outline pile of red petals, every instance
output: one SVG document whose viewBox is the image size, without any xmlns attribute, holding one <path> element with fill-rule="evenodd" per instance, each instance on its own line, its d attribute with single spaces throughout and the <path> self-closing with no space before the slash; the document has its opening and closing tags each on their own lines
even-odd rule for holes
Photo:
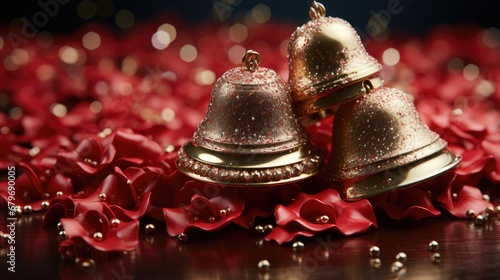
<svg viewBox="0 0 500 280">
<path fill-rule="evenodd" d="M 263 66 L 274 69 L 286 79 L 288 70 L 286 54 L 280 50 L 296 27 L 289 24 L 272 22 L 248 27 L 248 36 L 242 43 L 231 40 L 227 26 L 216 24 L 189 26 L 179 22 L 171 22 L 177 29 L 177 37 L 165 50 L 156 50 L 151 44 L 151 37 L 162 22 L 150 22 L 119 36 L 99 26 L 88 26 L 68 37 L 57 37 L 49 44 L 31 40 L 13 48 L 4 37 L 0 53 L 4 65 L 0 67 L 0 99 L 3 107 L 0 116 L 0 168 L 5 175 L 8 168 L 16 168 L 15 204 L 20 211 L 45 211 L 45 224 L 60 223 L 65 234 L 60 243 L 60 252 L 67 256 L 75 256 L 93 250 L 108 252 L 135 250 L 139 236 L 139 221 L 146 216 L 164 222 L 169 236 L 188 236 L 197 232 L 220 230 L 232 223 L 248 229 L 263 221 L 276 225 L 265 239 L 281 244 L 327 231 L 336 231 L 346 235 L 358 234 L 377 227 L 376 209 L 391 219 L 421 219 L 446 214 L 465 219 L 467 209 L 480 213 L 491 204 L 483 195 L 497 196 L 500 179 L 500 53 L 489 37 L 498 33 L 472 27 L 439 28 L 424 38 L 394 36 L 383 42 L 371 40 L 366 49 L 375 57 L 381 60 L 385 50 L 393 48 L 399 51 L 400 61 L 394 66 L 384 65 L 383 75 L 388 85 L 400 88 L 412 95 L 423 121 L 449 143 L 450 149 L 464 158 L 457 169 L 412 188 L 370 199 L 351 203 L 346 202 L 318 176 L 298 183 L 269 188 L 225 187 L 193 181 L 176 170 L 177 149 L 189 139 L 205 113 L 215 78 L 235 66 L 227 56 L 236 47 L 260 51 Z M 327 159 L 331 148 L 331 117 L 308 128 L 312 141 L 324 151 Z M 100 35 L 100 46 L 89 51 L 81 44 L 82 36 L 92 31 Z M 8 181 L 0 182 L 0 208 L 12 211 L 9 201 Z M 180 49 L 188 43 L 197 49 L 197 58 L 190 63 L 180 58 Z"/>
</svg>

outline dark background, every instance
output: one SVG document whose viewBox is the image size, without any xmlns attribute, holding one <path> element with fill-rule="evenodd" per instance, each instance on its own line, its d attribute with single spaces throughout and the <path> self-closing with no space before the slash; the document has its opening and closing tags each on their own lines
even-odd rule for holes
<svg viewBox="0 0 500 280">
<path fill-rule="evenodd" d="M 60 6 L 60 10 L 43 29 L 55 33 L 72 33 L 80 26 L 91 21 L 104 23 L 115 28 L 114 15 L 117 11 L 125 9 L 134 13 L 136 23 L 153 19 L 157 19 L 161 16 L 181 18 L 187 22 L 196 23 L 203 21 L 219 21 L 213 17 L 212 10 L 215 2 L 220 1 L 233 4 L 231 16 L 222 22 L 231 23 L 235 21 L 238 15 L 249 11 L 258 4 L 263 3 L 271 8 L 271 20 L 280 21 L 290 21 L 297 24 L 302 24 L 309 20 L 308 11 L 311 1 L 274 0 L 270 1 L 254 0 L 179 0 L 175 1 L 143 0 L 91 0 L 95 3 L 108 2 L 115 8 L 108 17 L 96 16 L 89 20 L 83 20 L 77 16 L 76 7 L 81 0 L 58 0 L 62 2 L 70 1 Z M 498 13 L 498 1 L 487 0 L 467 1 L 436 0 L 432 1 L 424 0 L 400 0 L 400 4 L 403 8 L 402 12 L 392 16 L 389 24 L 390 30 L 397 30 L 411 34 L 421 34 L 438 25 L 445 24 L 449 25 L 453 24 L 472 23 L 481 27 L 500 27 L 500 17 Z M 326 6 L 328 16 L 341 17 L 350 22 L 353 26 L 364 29 L 371 16 L 370 11 L 378 12 L 387 8 L 388 2 L 397 0 L 324 0 L 320 1 Z M 37 2 L 58 1 L 56 0 L 42 0 L 18 1 L 3 1 L 0 5 L 0 24 L 7 26 L 13 19 L 25 17 L 29 19 L 41 9 Z"/>
</svg>

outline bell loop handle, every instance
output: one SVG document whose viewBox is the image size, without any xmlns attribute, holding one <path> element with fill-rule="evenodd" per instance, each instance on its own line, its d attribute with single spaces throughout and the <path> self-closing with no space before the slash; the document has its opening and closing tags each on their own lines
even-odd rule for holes
<svg viewBox="0 0 500 280">
<path fill-rule="evenodd" d="M 363 80 L 362 82 L 362 86 L 364 93 L 370 93 L 374 88 L 374 87 L 370 80 Z"/>
<path fill-rule="evenodd" d="M 259 53 L 255 51 L 251 50 L 249 50 L 243 55 L 242 60 L 242 62 L 244 67 L 251 72 L 254 72 L 261 61 L 261 58 Z"/>
<path fill-rule="evenodd" d="M 313 1 L 309 10 L 309 15 L 312 20 L 316 20 L 317 19 L 325 16 L 326 14 L 326 10 L 323 4 L 319 3 L 320 2 Z"/>
</svg>

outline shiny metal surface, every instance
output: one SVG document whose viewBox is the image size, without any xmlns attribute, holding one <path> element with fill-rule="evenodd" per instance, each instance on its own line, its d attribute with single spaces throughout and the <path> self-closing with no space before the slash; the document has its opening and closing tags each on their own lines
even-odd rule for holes
<svg viewBox="0 0 500 280">
<path fill-rule="evenodd" d="M 368 54 L 354 28 L 346 21 L 339 18 L 325 17 L 324 6 L 314 1 L 310 10 L 311 21 L 300 27 L 292 34 L 288 48 L 289 64 L 289 78 L 288 82 L 297 110 L 298 117 L 306 120 L 311 115 L 322 116 L 321 112 L 326 110 L 340 103 L 354 98 L 365 93 L 362 89 L 354 88 L 340 92 L 335 90 L 378 76 L 381 66 L 377 60 Z M 324 98 L 325 95 L 333 95 L 328 102 L 322 102 L 320 106 L 309 106 L 319 98 Z M 302 123 L 312 123 L 307 120 Z"/>
<path fill-rule="evenodd" d="M 222 184 L 245 185 L 271 185 L 304 179 L 318 172 L 323 165 L 322 155 L 309 141 L 307 133 L 296 117 L 289 92 L 287 92 L 285 82 L 273 70 L 258 66 L 261 58 L 257 52 L 249 50 L 242 58 L 243 65 L 229 70 L 218 79 L 213 90 L 207 112 L 193 136 L 193 141 L 186 144 L 179 152 L 178 166 L 180 171 L 198 180 Z"/>
<path fill-rule="evenodd" d="M 332 145 L 333 147 L 326 171 L 327 179 L 333 182 L 345 199 L 350 200 L 373 196 L 385 191 L 390 191 L 408 185 L 412 182 L 418 182 L 436 175 L 436 171 L 442 172 L 456 165 L 459 160 L 455 158 L 435 164 L 417 165 L 421 168 L 427 168 L 429 172 L 410 172 L 413 164 L 425 158 L 442 152 L 448 144 L 426 126 L 420 119 L 412 102 L 404 92 L 394 88 L 382 87 L 357 99 L 340 105 L 336 113 L 333 128 Z M 391 170 L 404 170 L 408 168 L 408 177 L 401 182 L 394 180 L 384 172 Z"/>
<path fill-rule="evenodd" d="M 414 162 L 404 165 L 400 167 L 361 177 L 351 180 L 347 180 L 336 186 L 344 200 L 351 201 L 368 198 L 390 191 L 395 191 L 410 187 L 416 184 L 434 177 L 455 167 L 461 162 L 461 157 L 455 155 L 447 149 L 445 149 L 430 156 Z"/>
</svg>

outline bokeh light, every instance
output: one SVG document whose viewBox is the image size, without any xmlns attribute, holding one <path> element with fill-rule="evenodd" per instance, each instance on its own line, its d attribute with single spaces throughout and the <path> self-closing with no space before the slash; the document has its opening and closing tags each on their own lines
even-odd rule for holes
<svg viewBox="0 0 500 280">
<path fill-rule="evenodd" d="M 242 62 L 242 58 L 246 50 L 245 48 L 239 45 L 233 45 L 228 51 L 228 57 L 231 62 L 237 65 L 240 65 Z"/>
<path fill-rule="evenodd" d="M 40 65 L 36 70 L 36 74 L 37 78 L 41 81 L 49 81 L 55 78 L 56 76 L 56 70 L 54 66 L 49 64 L 42 64 L 44 65 Z"/>
<path fill-rule="evenodd" d="M 382 59 L 383 63 L 388 66 L 394 66 L 398 64 L 400 60 L 400 54 L 398 50 L 393 48 L 388 48 L 383 52 Z"/>
<path fill-rule="evenodd" d="M 64 62 L 68 64 L 73 64 L 77 62 L 79 57 L 78 56 L 78 52 L 75 48 L 68 46 L 63 46 L 59 51 L 59 58 Z"/>
<path fill-rule="evenodd" d="M 229 38 L 234 41 L 239 43 L 240 42 L 244 41 L 247 38 L 248 34 L 248 30 L 246 26 L 242 24 L 238 23 L 236 23 L 229 28 Z"/>
<path fill-rule="evenodd" d="M 97 49 L 100 45 L 101 43 L 101 39 L 99 34 L 95 32 L 87 32 L 82 38 L 82 44 L 85 48 L 89 50 L 93 50 Z"/>
<path fill-rule="evenodd" d="M 96 114 L 100 113 L 102 109 L 102 105 L 101 102 L 97 101 L 93 101 L 90 105 L 89 108 L 92 113 Z"/>
<path fill-rule="evenodd" d="M 166 31 L 160 30 L 156 32 L 155 32 L 152 37 L 151 40 L 153 47 L 159 50 L 163 50 L 163 49 L 167 48 L 171 41 L 170 35 Z"/>
<path fill-rule="evenodd" d="M 52 113 L 53 114 L 58 117 L 64 117 L 67 113 L 67 109 L 65 105 L 59 103 L 55 103 L 51 105 L 50 110 Z"/>
<path fill-rule="evenodd" d="M 199 85 L 210 85 L 214 83 L 216 79 L 215 73 L 212 71 L 208 69 L 198 69 L 195 74 L 195 82 Z"/>
<path fill-rule="evenodd" d="M 467 64 L 463 69 L 463 74 L 465 78 L 466 79 L 470 81 L 475 80 L 479 75 L 480 71 L 478 66 L 474 64 Z"/>
<path fill-rule="evenodd" d="M 131 11 L 125 10 L 121 10 L 117 12 L 115 16 L 115 21 L 117 26 L 125 30 L 130 28 L 134 25 L 135 21 L 135 19 L 134 15 Z"/>
<path fill-rule="evenodd" d="M 197 56 L 197 49 L 192 45 L 188 44 L 181 47 L 180 52 L 180 56 L 183 61 L 187 62 L 191 62 L 195 60 Z"/>
<path fill-rule="evenodd" d="M 172 25 L 168 23 L 164 23 L 158 27 L 157 31 L 162 31 L 166 32 L 169 36 L 170 40 L 170 42 L 172 42 L 176 39 L 177 33 L 176 28 Z"/>
<path fill-rule="evenodd" d="M 492 48 L 496 48 L 500 46 L 500 29 L 499 29 L 495 27 L 492 27 L 485 30 L 484 29 L 483 36 L 483 43 L 488 47 Z"/>
<path fill-rule="evenodd" d="M 252 9 L 251 13 L 251 17 L 254 22 L 261 24 L 266 22 L 270 19 L 271 15 L 271 11 L 269 7 L 267 5 L 263 4 L 258 4 Z"/>
</svg>

